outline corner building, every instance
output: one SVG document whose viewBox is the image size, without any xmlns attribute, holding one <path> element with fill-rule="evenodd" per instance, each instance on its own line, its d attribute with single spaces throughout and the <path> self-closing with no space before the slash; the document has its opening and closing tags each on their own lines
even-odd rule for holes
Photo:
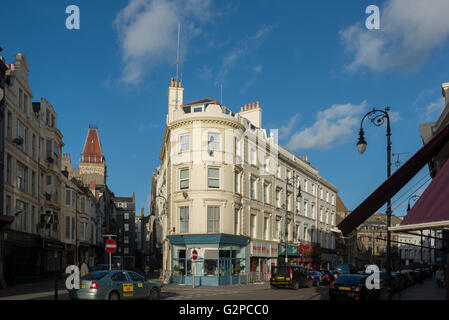
<svg viewBox="0 0 449 320">
<path fill-rule="evenodd" d="M 299 157 L 277 144 L 277 132 L 268 132 L 261 128 L 262 112 L 259 102 L 246 105 L 236 114 L 213 99 L 204 99 L 184 104 L 182 83 L 172 80 L 168 92 L 168 111 L 164 136 L 160 156 L 161 163 L 156 170 L 152 197 L 156 202 L 156 214 L 162 226 L 163 271 L 176 283 L 192 284 L 194 273 L 196 285 L 222 285 L 267 279 L 272 266 L 285 262 L 284 236 L 286 225 L 288 232 L 288 263 L 321 266 L 321 251 L 326 248 L 326 255 L 331 256 L 335 247 L 335 199 L 338 191 L 335 186 L 318 175 L 318 170 L 312 167 L 305 157 Z M 303 255 L 303 251 L 318 252 L 319 257 L 314 261 Z M 286 186 L 286 178 L 296 177 L 296 185 Z M 198 252 L 198 257 L 194 262 L 191 257 L 194 249 Z M 285 224 L 286 204 L 288 209 L 288 218 Z"/>
</svg>

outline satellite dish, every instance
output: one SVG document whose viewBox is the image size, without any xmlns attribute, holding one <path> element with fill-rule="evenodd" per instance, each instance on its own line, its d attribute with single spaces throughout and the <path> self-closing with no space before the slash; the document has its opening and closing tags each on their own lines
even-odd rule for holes
<svg viewBox="0 0 449 320">
<path fill-rule="evenodd" d="M 52 195 L 56 192 L 56 189 L 54 185 L 47 185 L 46 190 L 47 194 Z"/>
</svg>

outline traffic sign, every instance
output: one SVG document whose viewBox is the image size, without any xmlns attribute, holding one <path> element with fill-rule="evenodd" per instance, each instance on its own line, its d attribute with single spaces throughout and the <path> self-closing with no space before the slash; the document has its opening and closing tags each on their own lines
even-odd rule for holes
<svg viewBox="0 0 449 320">
<path fill-rule="evenodd" d="M 117 246 L 116 241 L 112 239 L 108 239 L 106 242 L 105 248 L 106 246 L 106 251 L 109 251 L 107 252 L 112 253 L 116 252 Z"/>
<path fill-rule="evenodd" d="M 192 252 L 192 259 L 195 260 L 198 258 L 198 253 L 196 249 L 195 248 Z"/>
</svg>

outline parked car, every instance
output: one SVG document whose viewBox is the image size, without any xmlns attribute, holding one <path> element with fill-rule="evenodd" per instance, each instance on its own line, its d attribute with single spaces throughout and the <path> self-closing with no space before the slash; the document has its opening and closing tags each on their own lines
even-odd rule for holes
<svg viewBox="0 0 449 320">
<path fill-rule="evenodd" d="M 290 287 L 288 288 L 298 289 L 301 287 L 312 287 L 313 283 L 306 269 L 300 266 L 278 266 L 272 268 L 271 276 L 270 281 L 271 288 Z"/>
<path fill-rule="evenodd" d="M 327 284 L 328 284 L 335 281 L 335 277 L 331 271 L 329 270 L 320 270 L 320 271 L 324 276 L 327 282 Z"/>
<path fill-rule="evenodd" d="M 122 299 L 126 300 L 131 299 L 146 299 L 157 300 L 160 296 L 160 285 L 158 284 L 147 281 L 140 275 L 132 271 L 122 270 L 115 270 L 111 271 L 97 271 L 91 272 L 80 278 L 80 289 L 68 289 L 70 299 L 77 300 L 118 300 Z"/>
<path fill-rule="evenodd" d="M 89 267 L 89 272 L 100 271 L 108 271 L 109 269 L 109 264 L 100 264 L 95 266 Z"/>
<path fill-rule="evenodd" d="M 407 280 L 406 283 L 406 287 L 409 287 L 413 285 L 414 283 L 414 278 L 411 270 L 402 270 L 399 272 L 405 276 Z"/>
<path fill-rule="evenodd" d="M 323 274 L 319 271 L 310 271 L 310 273 L 309 274 L 313 282 L 313 286 L 326 285 L 327 283 L 327 282 Z"/>
<path fill-rule="evenodd" d="M 342 274 L 353 274 L 357 273 L 357 268 L 352 264 L 340 264 L 336 266 L 336 270 L 340 276 L 341 273 Z"/>
<path fill-rule="evenodd" d="M 396 293 L 402 291 L 405 287 L 406 280 L 402 274 L 398 272 L 392 272 L 392 289 L 393 293 Z"/>
</svg>

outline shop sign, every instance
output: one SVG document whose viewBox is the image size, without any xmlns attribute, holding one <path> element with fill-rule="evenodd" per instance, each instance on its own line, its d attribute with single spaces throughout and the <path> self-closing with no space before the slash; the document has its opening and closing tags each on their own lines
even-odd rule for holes
<svg viewBox="0 0 449 320">
<path fill-rule="evenodd" d="M 62 244 L 55 243 L 53 242 L 49 242 L 45 240 L 43 240 L 43 248 L 46 249 L 64 249 L 64 245 Z"/>
<path fill-rule="evenodd" d="M 288 255 L 295 256 L 299 256 L 299 249 L 297 245 L 288 245 Z M 279 255 L 285 254 L 285 245 L 281 244 L 280 246 L 279 244 Z"/>
<path fill-rule="evenodd" d="M 265 257 L 277 257 L 278 255 L 277 245 L 273 244 L 256 242 L 252 242 L 250 245 L 251 253 L 252 256 Z"/>
</svg>

